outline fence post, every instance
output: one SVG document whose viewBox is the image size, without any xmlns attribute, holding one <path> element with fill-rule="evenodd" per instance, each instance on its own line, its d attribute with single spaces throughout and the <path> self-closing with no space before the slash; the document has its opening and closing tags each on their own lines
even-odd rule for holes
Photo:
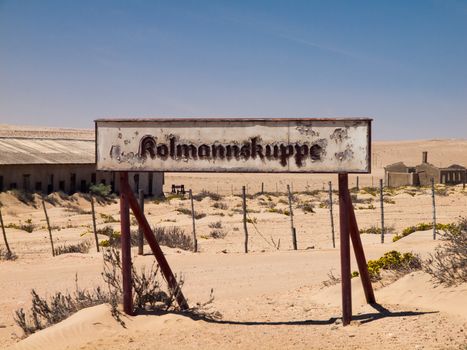
<svg viewBox="0 0 467 350">
<path fill-rule="evenodd" d="M 120 206 L 121 248 L 122 281 L 123 306 L 125 314 L 132 315 L 133 313 L 132 282 L 131 242 L 130 231 L 130 223 L 129 200 L 129 193 L 133 193 L 128 184 L 128 172 L 120 172 Z"/>
<path fill-rule="evenodd" d="M 296 232 L 293 221 L 293 214 L 292 201 L 292 197 L 291 190 L 289 185 L 287 185 L 288 197 L 289 207 L 290 217 L 291 229 L 293 248 L 295 250 L 297 250 L 297 243 Z"/>
<path fill-rule="evenodd" d="M 359 176 L 357 176 L 356 179 L 356 190 L 359 191 Z"/>
<path fill-rule="evenodd" d="M 384 203 L 383 184 L 383 180 L 381 179 L 379 180 L 380 194 L 380 199 L 381 217 L 381 243 L 384 243 L 385 232 L 384 217 Z"/>
<path fill-rule="evenodd" d="M 189 195 L 191 203 L 191 212 L 192 220 L 193 234 L 194 250 L 195 254 L 198 250 L 197 240 L 196 233 L 195 217 L 194 204 L 192 192 L 191 188 L 189 191 Z"/>
<path fill-rule="evenodd" d="M 94 198 L 92 192 L 90 192 L 91 205 L 92 219 L 93 227 L 93 231 L 95 239 L 96 247 L 98 253 L 100 251 L 98 238 L 97 233 L 96 220 L 95 211 Z"/>
<path fill-rule="evenodd" d="M 436 240 L 436 213 L 435 196 L 435 191 L 434 182 L 434 178 L 431 178 L 432 199 L 433 215 L 433 239 Z"/>
<path fill-rule="evenodd" d="M 141 226 L 139 224 L 138 229 L 138 255 L 143 255 L 144 253 L 144 234 Z M 139 200 L 139 205 L 143 214 L 144 214 L 144 191 L 141 189 L 140 188 L 138 192 Z"/>
<path fill-rule="evenodd" d="M 348 195 L 348 174 L 344 173 L 338 173 L 339 203 L 340 227 L 340 244 L 341 266 L 341 280 L 342 298 L 343 320 L 343 326 L 349 325 L 352 317 L 351 279 L 350 243 L 350 216 L 352 204 L 350 200 L 350 195 Z"/>
<path fill-rule="evenodd" d="M 335 247 L 335 232 L 333 214 L 333 208 L 332 189 L 332 183 L 330 180 L 328 184 L 329 186 L 329 196 L 330 214 L 331 227 L 332 235 L 332 243 L 334 249 Z"/>
<path fill-rule="evenodd" d="M 276 191 L 275 191 L 277 195 L 278 191 L 278 186 L 276 181 L 275 185 Z"/>
<path fill-rule="evenodd" d="M 1 208 L 2 205 L 0 203 L 0 224 L 1 224 L 4 241 L 7 251 L 7 252 L 11 257 L 11 252 L 7 238 L 5 229 L 2 215 Z"/>
<path fill-rule="evenodd" d="M 54 246 L 53 242 L 52 231 L 50 225 L 49 219 L 46 208 L 44 200 L 42 198 L 42 203 L 43 209 L 46 219 L 46 221 L 48 229 L 51 246 L 52 251 L 52 255 L 54 258 L 55 254 Z"/>
<path fill-rule="evenodd" d="M 264 194 L 264 182 L 262 182 L 261 185 L 261 194 Z"/>
<path fill-rule="evenodd" d="M 248 237 L 247 220 L 247 216 L 246 197 L 246 190 L 245 186 L 242 186 L 243 207 L 243 220 L 244 232 L 245 236 L 244 247 L 245 253 L 248 253 Z"/>
<path fill-rule="evenodd" d="M 233 195 L 234 194 L 233 185 L 232 183 L 231 185 L 231 194 Z"/>
</svg>

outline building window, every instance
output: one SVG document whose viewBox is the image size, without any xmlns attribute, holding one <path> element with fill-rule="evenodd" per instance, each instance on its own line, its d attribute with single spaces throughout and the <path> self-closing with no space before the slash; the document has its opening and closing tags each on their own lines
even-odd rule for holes
<svg viewBox="0 0 467 350">
<path fill-rule="evenodd" d="M 36 182 L 35 185 L 35 191 L 40 192 L 42 192 L 42 182 Z"/>
<path fill-rule="evenodd" d="M 92 184 L 96 184 L 96 173 L 92 173 L 91 176 L 91 182 Z"/>
<path fill-rule="evenodd" d="M 59 191 L 65 192 L 65 182 L 64 180 L 60 180 L 59 183 Z"/>
<path fill-rule="evenodd" d="M 52 173 L 50 176 L 50 181 L 47 188 L 47 193 L 49 194 L 53 192 L 54 190 L 54 176 Z"/>
<path fill-rule="evenodd" d="M 0 176 L 0 192 L 4 191 L 3 190 L 3 185 L 4 187 L 3 180 L 3 176 Z"/>
<path fill-rule="evenodd" d="M 31 190 L 30 185 L 30 174 L 23 174 L 23 190 L 27 192 L 29 192 Z"/>
<path fill-rule="evenodd" d="M 10 189 L 16 189 L 17 187 L 17 186 L 16 182 L 12 182 L 14 183 L 10 183 Z"/>
<path fill-rule="evenodd" d="M 75 173 L 71 173 L 70 178 L 70 194 L 72 194 L 76 192 L 76 175 Z"/>
<path fill-rule="evenodd" d="M 86 180 L 81 180 L 80 187 L 80 191 L 84 193 L 87 192 L 87 185 Z"/>
</svg>

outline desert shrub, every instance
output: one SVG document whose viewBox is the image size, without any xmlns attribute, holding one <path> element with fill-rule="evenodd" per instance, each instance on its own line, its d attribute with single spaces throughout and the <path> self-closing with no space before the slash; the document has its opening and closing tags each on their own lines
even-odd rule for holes
<svg viewBox="0 0 467 350">
<path fill-rule="evenodd" d="M 119 221 L 112 216 L 113 215 L 102 213 L 100 213 L 100 217 L 102 218 L 104 223 L 115 223 Z"/>
<path fill-rule="evenodd" d="M 298 204 L 298 208 L 302 209 L 304 213 L 315 213 L 314 208 L 314 204 L 313 206 L 312 202 L 307 201 L 307 202 L 300 203 Z"/>
<path fill-rule="evenodd" d="M 467 282 L 467 218 L 461 218 L 459 222 L 444 229 L 444 233 L 441 238 L 444 244 L 436 248 L 435 253 L 430 255 L 428 259 L 424 263 L 424 270 L 431 275 L 433 280 L 438 284 L 442 284 L 448 286 L 456 285 Z"/>
<path fill-rule="evenodd" d="M 248 222 L 246 223 L 256 224 L 257 222 L 257 218 L 255 217 L 251 217 L 253 218 L 248 217 L 246 221 Z"/>
<path fill-rule="evenodd" d="M 329 199 L 326 199 L 322 201 L 319 204 L 319 208 L 330 208 L 330 203 Z"/>
<path fill-rule="evenodd" d="M 10 223 L 4 226 L 7 228 L 12 228 L 25 231 L 29 233 L 32 233 L 36 227 L 37 226 L 32 223 L 32 219 L 28 218 L 23 224 L 20 220 L 20 224 Z"/>
<path fill-rule="evenodd" d="M 361 192 L 369 194 L 374 197 L 376 196 L 379 191 L 380 190 L 376 187 L 363 187 L 361 190 Z"/>
<path fill-rule="evenodd" d="M 209 222 L 208 227 L 213 228 L 222 228 L 222 223 L 221 221 L 218 221 L 214 222 L 210 223 Z"/>
<path fill-rule="evenodd" d="M 222 202 L 215 202 L 213 205 L 213 207 L 217 209 L 226 210 L 228 209 L 228 205 L 226 203 Z"/>
<path fill-rule="evenodd" d="M 191 210 L 186 208 L 181 207 L 176 209 L 177 212 L 191 216 L 192 214 Z M 207 216 L 205 213 L 195 211 L 194 214 L 195 219 L 198 219 L 196 220 L 203 218 Z"/>
<path fill-rule="evenodd" d="M 372 281 L 380 280 L 381 276 L 381 270 L 390 270 L 399 274 L 403 275 L 412 271 L 421 269 L 422 266 L 420 258 L 416 255 L 412 253 L 401 253 L 397 251 L 393 250 L 392 251 L 386 252 L 383 256 L 376 260 L 369 260 L 367 264 L 370 277 Z"/>
<path fill-rule="evenodd" d="M 121 232 L 117 231 L 115 231 L 112 227 L 108 226 L 107 226 L 102 229 L 98 229 L 97 232 L 99 234 L 104 234 L 108 236 L 108 239 L 100 240 L 99 245 L 103 247 L 120 247 L 121 243 Z M 138 244 L 138 237 L 139 235 L 137 230 L 131 230 L 130 233 L 130 240 L 131 246 L 137 246 Z"/>
<path fill-rule="evenodd" d="M 447 187 L 443 187 L 437 186 L 435 188 L 435 194 L 438 196 L 448 196 L 449 194 L 448 188 Z"/>
<path fill-rule="evenodd" d="M 283 198 L 279 199 L 278 203 L 288 205 L 288 200 L 282 199 Z"/>
<path fill-rule="evenodd" d="M 332 271 L 333 270 L 330 270 L 327 275 L 328 276 L 328 280 L 323 281 L 322 283 L 324 287 L 328 287 L 340 283 L 341 279 L 335 276 L 334 275 Z"/>
<path fill-rule="evenodd" d="M 105 292 L 99 287 L 89 290 L 84 290 L 78 287 L 77 278 L 76 279 L 76 287 L 74 293 L 64 292 L 57 292 L 48 299 L 39 295 L 33 288 L 31 292 L 32 298 L 32 306 L 27 315 L 22 307 L 15 311 L 14 319 L 16 323 L 23 331 L 26 336 L 57 323 L 67 318 L 81 309 L 100 304 L 111 302 L 111 298 L 109 293 Z M 116 310 L 116 301 L 114 301 L 115 307 Z"/>
<path fill-rule="evenodd" d="M 107 226 L 100 228 L 96 230 L 96 234 L 104 235 L 109 236 L 110 236 L 114 233 L 114 229 L 110 226 L 107 225 Z"/>
<path fill-rule="evenodd" d="M 72 204 L 73 203 L 67 203 L 67 205 L 65 205 L 65 209 L 67 212 L 71 212 L 76 213 L 80 215 L 89 214 L 91 214 L 91 211 L 88 211 L 82 208 L 81 206 Z"/>
<path fill-rule="evenodd" d="M 360 198 L 356 195 L 358 194 L 351 194 L 351 199 L 353 204 L 371 204 L 373 202 L 373 198 Z"/>
<path fill-rule="evenodd" d="M 394 236 L 393 238 L 393 242 L 395 242 L 413 233 L 418 231 L 422 231 L 431 230 L 433 227 L 433 223 L 419 223 L 419 224 L 412 226 L 406 227 L 401 233 Z M 436 225 L 436 230 L 448 230 L 452 228 L 454 224 L 443 224 L 439 223 L 437 224 Z"/>
<path fill-rule="evenodd" d="M 162 226 L 158 226 L 153 228 L 153 230 L 155 237 L 159 244 L 173 248 L 177 248 L 185 250 L 193 250 L 194 246 L 193 240 L 191 236 L 186 235 L 184 230 L 176 226 L 166 227 Z"/>
<path fill-rule="evenodd" d="M 177 207 L 176 211 L 183 214 L 189 215 L 191 216 L 192 211 L 190 209 L 182 207 L 178 208 Z"/>
<path fill-rule="evenodd" d="M 0 248 L 0 260 L 8 260 L 13 261 L 17 259 L 17 256 L 13 251 Z"/>
<path fill-rule="evenodd" d="M 362 209 L 364 210 L 365 209 L 373 210 L 377 208 L 372 204 L 369 204 L 369 205 L 365 207 L 366 206 L 359 206 L 355 209 L 363 210 Z"/>
<path fill-rule="evenodd" d="M 160 283 L 161 279 L 158 265 L 154 262 L 148 271 L 144 267 L 138 272 L 132 263 L 131 267 L 132 271 L 132 279 L 133 303 L 136 311 L 141 310 L 146 311 L 175 309 L 177 308 L 174 303 L 176 295 L 171 292 L 163 290 Z M 122 264 L 121 263 L 120 253 L 118 249 L 109 249 L 104 252 L 104 271 L 102 274 L 105 282 L 112 294 L 121 298 L 123 293 L 121 277 Z M 179 288 L 183 287 L 183 279 L 178 279 Z"/>
<path fill-rule="evenodd" d="M 362 229 L 359 230 L 360 234 L 375 234 L 380 235 L 382 230 L 381 229 L 381 228 L 374 225 L 370 226 L 370 227 Z M 386 227 L 385 228 L 385 234 L 390 234 L 394 233 L 395 229 L 394 226 L 388 226 Z"/>
<path fill-rule="evenodd" d="M 89 188 L 89 192 L 96 196 L 98 196 L 104 198 L 108 197 L 111 193 L 112 190 L 110 185 L 106 185 L 102 183 L 98 183 L 100 184 L 92 184 Z"/>
<path fill-rule="evenodd" d="M 222 223 L 221 221 L 217 221 L 208 224 L 209 228 L 211 228 L 210 235 L 210 237 L 217 239 L 225 238 L 227 234 L 227 231 L 223 228 Z"/>
<path fill-rule="evenodd" d="M 359 272 L 357 271 L 353 271 L 351 275 L 351 278 L 354 278 L 359 276 Z"/>
<path fill-rule="evenodd" d="M 88 240 L 73 244 L 66 244 L 59 246 L 54 249 L 55 255 L 58 255 L 72 253 L 88 253 L 90 249 L 91 244 L 92 243 Z"/>
<path fill-rule="evenodd" d="M 312 196 L 319 196 L 319 195 L 321 191 L 319 190 L 311 190 L 307 188 L 305 191 L 301 192 L 302 194 Z"/>
<path fill-rule="evenodd" d="M 392 199 L 387 197 L 384 197 L 383 200 L 384 203 L 389 204 L 393 204 L 397 203 Z"/>
<path fill-rule="evenodd" d="M 204 199 L 205 198 L 209 198 L 214 201 L 218 201 L 222 199 L 222 196 L 216 193 L 204 190 L 203 189 L 200 193 L 193 195 L 193 199 L 197 201 L 200 201 Z"/>
<path fill-rule="evenodd" d="M 282 214 L 288 216 L 290 215 L 290 212 L 289 211 L 285 209 L 284 210 L 282 209 L 274 208 L 270 208 L 266 211 L 273 213 L 275 213 Z"/>
<path fill-rule="evenodd" d="M 412 190 L 407 190 L 402 193 L 404 193 L 409 195 L 413 197 L 417 194 L 417 192 Z"/>
</svg>

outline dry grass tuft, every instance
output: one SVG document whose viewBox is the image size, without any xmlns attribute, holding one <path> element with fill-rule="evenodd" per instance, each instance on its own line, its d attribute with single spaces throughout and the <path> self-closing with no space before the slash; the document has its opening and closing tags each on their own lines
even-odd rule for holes
<svg viewBox="0 0 467 350">
<path fill-rule="evenodd" d="M 54 249 L 55 255 L 59 255 L 71 253 L 88 253 L 90 249 L 91 244 L 92 243 L 88 240 L 79 243 L 73 244 L 65 244 Z"/>
<path fill-rule="evenodd" d="M 448 226 L 442 236 L 443 245 L 439 246 L 436 250 L 423 264 L 424 270 L 431 275 L 433 280 L 438 284 L 449 286 L 458 285 L 467 281 L 467 218 L 461 218 L 457 224 Z"/>
<path fill-rule="evenodd" d="M 185 231 L 179 227 L 175 226 L 166 227 L 162 226 L 153 227 L 153 231 L 157 240 L 159 244 L 173 248 L 177 248 L 185 250 L 194 250 L 194 245 L 192 237 L 185 234 Z"/>
</svg>

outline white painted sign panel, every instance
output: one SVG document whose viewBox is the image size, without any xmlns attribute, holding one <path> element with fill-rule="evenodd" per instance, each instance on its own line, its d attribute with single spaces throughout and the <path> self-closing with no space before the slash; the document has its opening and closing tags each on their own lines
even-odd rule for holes
<svg viewBox="0 0 467 350">
<path fill-rule="evenodd" d="M 102 119 L 96 121 L 96 153 L 97 169 L 111 171 L 155 171 L 178 172 L 267 172 L 328 173 L 332 172 L 363 173 L 370 173 L 371 137 L 371 119 L 312 119 L 308 118 L 294 119 L 173 119 Z"/>
</svg>

